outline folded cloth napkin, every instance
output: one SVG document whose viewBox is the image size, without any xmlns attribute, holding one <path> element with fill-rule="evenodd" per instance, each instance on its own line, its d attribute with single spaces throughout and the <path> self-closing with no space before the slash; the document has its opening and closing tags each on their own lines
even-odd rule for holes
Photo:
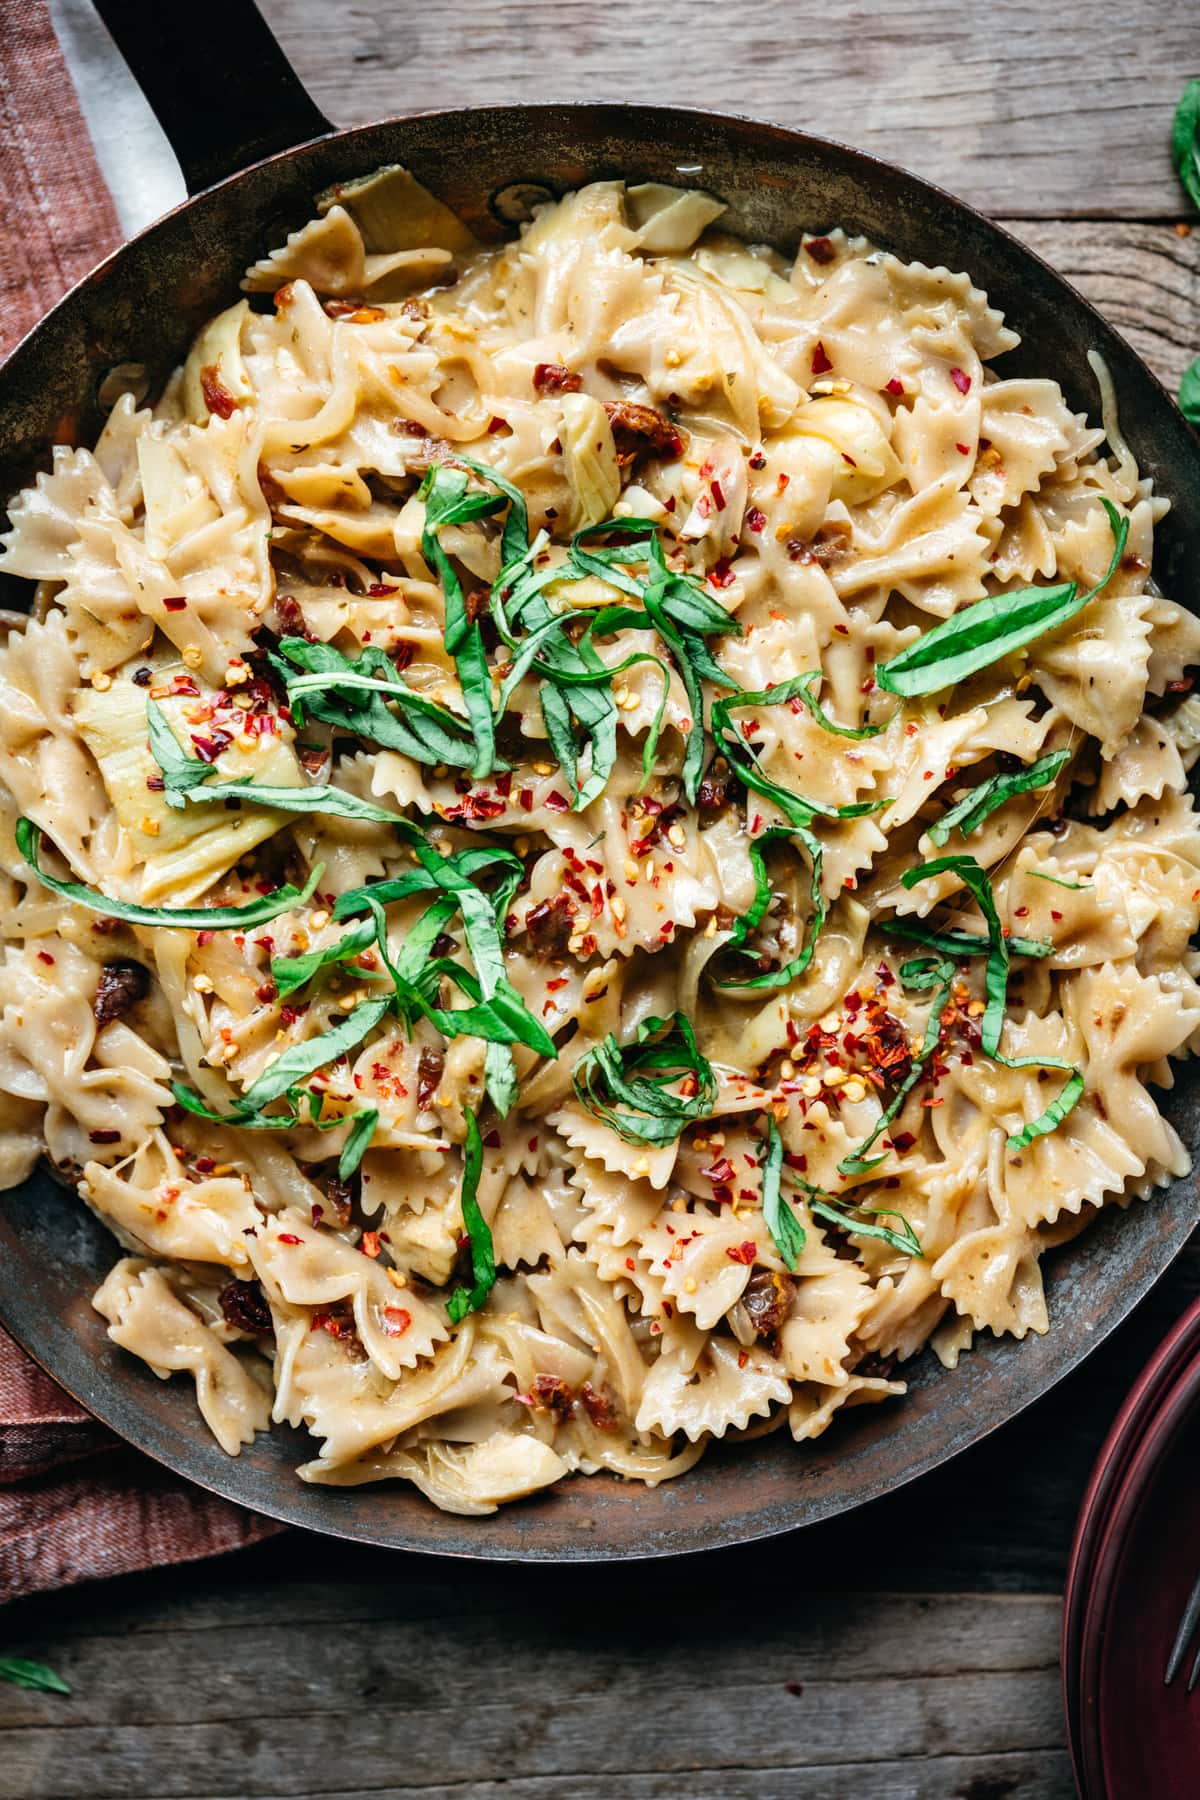
<svg viewBox="0 0 1200 1800">
<path fill-rule="evenodd" d="M 184 1482 L 123 1445 L 55 1384 L 0 1330 L 0 1599 L 156 1565 L 188 1561 L 247 1544 L 282 1528 Z M 0 352 L 6 352 L 69 286 L 121 241 L 116 212 L 103 183 L 44 0 L 0 0 L 0 191 L 6 196 L 5 251 L 0 261 Z"/>
</svg>

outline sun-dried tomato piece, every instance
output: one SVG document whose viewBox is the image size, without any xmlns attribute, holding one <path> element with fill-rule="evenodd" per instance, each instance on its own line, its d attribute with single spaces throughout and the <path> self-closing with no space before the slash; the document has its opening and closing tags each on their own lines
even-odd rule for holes
<svg viewBox="0 0 1200 1800">
<path fill-rule="evenodd" d="M 104 964 L 93 1003 L 93 1017 L 100 1026 L 121 1018 L 149 992 L 150 974 L 140 963 L 127 959 L 115 959 Z"/>
<path fill-rule="evenodd" d="M 357 1341 L 357 1336 L 352 1307 L 348 1301 L 334 1301 L 325 1307 L 319 1308 L 313 1312 L 310 1324 L 310 1331 L 323 1330 L 333 1338 L 344 1341 L 350 1340 Z"/>
<path fill-rule="evenodd" d="M 619 456 L 630 457 L 642 454 L 679 457 L 686 447 L 684 435 L 679 428 L 654 408 L 639 403 L 624 401 L 604 402 Z"/>
<path fill-rule="evenodd" d="M 538 393 L 575 393 L 582 389 L 582 376 L 562 364 L 554 363 L 538 363 L 535 368 L 533 376 L 533 386 Z"/>
<path fill-rule="evenodd" d="M 552 899 L 537 903 L 526 915 L 525 923 L 532 950 L 539 961 L 559 960 L 566 957 L 576 908 L 568 895 L 562 892 Z"/>
<path fill-rule="evenodd" d="M 796 1291 L 796 1284 L 792 1277 L 784 1273 L 761 1269 L 752 1275 L 740 1299 L 757 1337 L 764 1340 L 773 1339 L 791 1310 Z"/>
<path fill-rule="evenodd" d="M 559 1424 L 570 1418 L 574 1410 L 575 1400 L 569 1385 L 560 1377 L 548 1374 L 540 1374 L 534 1377 L 528 1393 L 515 1395 L 518 1401 L 530 1407 L 533 1411 L 549 1415 Z"/>
<path fill-rule="evenodd" d="M 315 642 L 313 635 L 310 631 L 300 604 L 292 594 L 276 594 L 273 605 L 273 611 L 280 635 L 300 637 Z"/>
<path fill-rule="evenodd" d="M 223 1317 L 230 1326 L 254 1336 L 274 1336 L 274 1328 L 271 1312 L 261 1285 L 257 1280 L 233 1279 L 222 1288 L 218 1297 Z"/>
<path fill-rule="evenodd" d="M 599 1429 L 607 1431 L 615 1429 L 617 1425 L 616 1409 L 613 1402 L 606 1392 L 598 1391 L 590 1383 L 585 1381 L 579 1390 L 579 1399 L 592 1424 Z"/>
<path fill-rule="evenodd" d="M 224 419 L 230 418 L 236 409 L 237 403 L 235 396 L 224 386 L 219 377 L 217 364 L 203 366 L 200 373 L 200 387 L 208 412 Z"/>
<path fill-rule="evenodd" d="M 439 1051 L 430 1047 L 422 1047 L 418 1062 L 418 1110 L 424 1110 L 429 1107 L 438 1091 L 444 1071 L 445 1062 L 444 1055 Z"/>
</svg>

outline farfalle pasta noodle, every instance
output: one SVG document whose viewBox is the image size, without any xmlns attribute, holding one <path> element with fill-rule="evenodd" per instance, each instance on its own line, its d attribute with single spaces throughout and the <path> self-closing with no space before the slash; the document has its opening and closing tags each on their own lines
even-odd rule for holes
<svg viewBox="0 0 1200 1800">
<path fill-rule="evenodd" d="M 399 168 L 322 195 L 317 218 L 253 268 L 151 407 L 119 399 L 94 450 L 65 448 L 12 507 L 0 568 L 38 585 L 29 623 L 0 650 L 0 789 L 5 897 L 0 998 L 1 1180 L 13 1186 L 47 1153 L 127 1252 L 94 1298 L 114 1341 L 162 1375 L 187 1372 L 217 1440 L 234 1455 L 274 1418 L 312 1432 L 311 1482 L 410 1481 L 437 1506 L 469 1515 L 600 1470 L 650 1484 L 685 1474 L 715 1437 L 787 1427 L 802 1447 L 846 1408 L 903 1395 L 902 1365 L 929 1344 L 951 1369 L 976 1335 L 1048 1329 L 1039 1259 L 1107 1203 L 1145 1205 L 1189 1160 L 1152 1093 L 1200 1037 L 1200 834 L 1185 783 L 1200 746 L 1197 621 L 1150 582 L 1154 525 L 1165 509 L 1121 440 L 1101 367 L 1102 424 L 1072 413 L 1055 380 L 992 370 L 1017 339 L 967 275 L 903 262 L 839 231 L 803 238 L 794 258 L 729 236 L 718 199 L 656 184 L 597 183 L 540 210 L 516 242 L 488 248 Z M 922 639 L 988 598 L 1068 585 L 1095 596 L 953 681 L 897 682 Z M 969 791 L 1000 795 L 966 837 L 939 822 Z M 257 907 L 254 922 L 182 927 L 171 910 Z M 1045 758 L 1040 786 L 1004 781 Z"/>
</svg>

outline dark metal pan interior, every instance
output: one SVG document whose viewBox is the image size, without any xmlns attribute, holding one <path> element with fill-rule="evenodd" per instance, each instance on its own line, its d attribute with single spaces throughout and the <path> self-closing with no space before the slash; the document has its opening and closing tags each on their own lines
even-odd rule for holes
<svg viewBox="0 0 1200 1800">
<path fill-rule="evenodd" d="M 101 266 L 26 339 L 0 372 L 0 493 L 9 494 L 47 457 L 51 442 L 89 442 L 100 426 L 96 389 L 114 364 L 144 362 L 153 380 L 164 376 L 202 320 L 234 298 L 242 269 L 312 215 L 312 196 L 324 186 L 400 160 L 490 239 L 510 232 L 514 206 L 530 186 L 555 193 L 612 174 L 704 186 L 729 202 L 731 226 L 747 238 L 793 248 L 801 232 L 841 225 L 909 258 L 969 271 L 1026 341 L 1000 368 L 1056 376 L 1074 407 L 1098 412 L 1087 350 L 1100 349 L 1113 373 L 1123 429 L 1142 467 L 1174 504 L 1158 531 L 1155 573 L 1162 589 L 1187 605 L 1200 590 L 1200 463 L 1195 440 L 1166 394 L 1125 343 L 1045 263 L 961 203 L 896 168 L 838 146 L 755 122 L 673 109 L 548 104 L 434 114 L 351 130 L 270 159 L 179 208 Z M 192 1480 L 276 1518 L 383 1546 L 508 1559 L 599 1560 L 698 1550 L 749 1540 L 833 1516 L 890 1491 L 980 1439 L 1045 1392 L 1111 1331 L 1168 1266 L 1200 1215 L 1195 1181 L 1188 1177 L 1124 1212 L 1116 1208 L 1045 1263 L 1052 1328 L 1047 1338 L 983 1343 L 949 1376 L 926 1354 L 910 1365 L 908 1398 L 843 1416 L 815 1445 L 795 1446 L 786 1433 L 713 1451 L 687 1477 L 654 1490 L 595 1477 L 479 1520 L 442 1515 L 408 1487 L 307 1488 L 293 1470 L 312 1451 L 295 1434 L 279 1430 L 231 1460 L 208 1437 L 186 1383 L 163 1383 L 109 1343 L 88 1297 L 117 1254 L 115 1243 L 72 1194 L 43 1173 L 0 1199 L 0 1320 L 63 1385 L 120 1434 Z M 1164 1108 L 1186 1143 L 1197 1143 L 1197 1079 L 1185 1064 Z"/>
</svg>

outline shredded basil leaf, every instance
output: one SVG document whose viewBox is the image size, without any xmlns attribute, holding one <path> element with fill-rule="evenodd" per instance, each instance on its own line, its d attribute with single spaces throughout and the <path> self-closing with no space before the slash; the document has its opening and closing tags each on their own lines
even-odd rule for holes
<svg viewBox="0 0 1200 1800">
<path fill-rule="evenodd" d="M 163 772 L 165 797 L 170 807 L 183 808 L 189 802 L 221 803 L 233 799 L 279 810 L 339 816 L 379 823 L 405 823 L 402 816 L 337 788 L 321 785 L 289 787 L 257 784 L 250 779 L 211 781 L 219 772 L 214 765 L 186 756 L 156 701 L 147 700 L 147 715 L 151 748 Z"/>
<path fill-rule="evenodd" d="M 796 678 L 798 684 L 796 694 L 822 729 L 834 735 L 857 741 L 865 740 L 878 736 L 887 728 L 885 723 L 853 728 L 840 725 L 829 716 L 816 698 L 813 688 L 823 680 L 823 670 L 817 669 L 805 673 Z"/>
<path fill-rule="evenodd" d="M 497 1278 L 492 1234 L 478 1206 L 477 1194 L 482 1168 L 482 1142 L 475 1115 L 468 1110 L 465 1115 L 466 1131 L 461 1199 L 463 1222 L 471 1244 L 473 1284 L 470 1288 L 460 1285 L 453 1290 L 447 1303 L 447 1313 L 452 1323 L 457 1324 L 468 1314 L 482 1307 Z"/>
<path fill-rule="evenodd" d="M 444 644 L 455 665 L 475 747 L 472 775 L 476 778 L 486 777 L 496 767 L 495 722 L 493 713 L 491 673 L 480 625 L 469 618 L 461 583 L 438 537 L 442 528 L 491 514 L 503 508 L 504 497 L 468 492 L 467 474 L 442 464 L 429 470 L 418 492 L 426 507 L 421 543 L 422 554 L 442 586 L 445 603 Z"/>
<path fill-rule="evenodd" d="M 422 763 L 469 768 L 474 760 L 474 744 L 468 721 L 406 684 L 382 648 L 370 645 L 352 660 L 331 645 L 285 636 L 268 660 L 285 682 L 295 722 L 302 727 L 306 713 L 324 723 L 405 754 Z"/>
<path fill-rule="evenodd" d="M 623 1047 L 611 1033 L 581 1056 L 573 1073 L 574 1092 L 586 1110 L 629 1142 L 660 1147 L 675 1141 L 688 1123 L 711 1117 L 719 1085 L 711 1065 L 699 1051 L 689 1020 L 677 1011 L 668 1018 L 649 1017 L 638 1026 L 632 1043 Z M 685 1097 L 669 1090 L 688 1077 L 695 1081 L 696 1093 Z"/>
<path fill-rule="evenodd" d="M 264 923 L 310 900 L 324 872 L 324 864 L 315 866 L 302 889 L 286 884 L 255 901 L 239 907 L 196 907 L 161 909 L 107 897 L 81 883 L 60 880 L 46 873 L 39 865 L 38 852 L 44 833 L 31 819 L 18 819 L 15 833 L 18 849 L 40 883 L 85 908 L 139 925 L 197 930 L 242 929 Z"/>
<path fill-rule="evenodd" d="M 392 1005 L 390 998 L 366 1000 L 357 1006 L 337 1025 L 312 1038 L 292 1044 L 264 1070 L 238 1100 L 236 1110 L 248 1114 L 259 1114 L 272 1101 L 282 1096 L 305 1077 L 336 1060 L 343 1054 L 358 1045 L 381 1020 Z"/>
<path fill-rule="evenodd" d="M 870 1206 L 856 1202 L 850 1195 L 844 1197 L 851 1210 L 847 1212 L 838 1202 L 840 1196 L 831 1194 L 808 1182 L 795 1172 L 788 1169 L 786 1177 L 806 1194 L 811 1211 L 851 1235 L 880 1239 L 907 1256 L 923 1256 L 922 1245 L 908 1219 L 896 1209 Z M 852 1215 L 865 1213 L 875 1217 L 889 1217 L 899 1220 L 903 1230 L 898 1232 L 886 1226 L 874 1225 Z"/>
<path fill-rule="evenodd" d="M 373 923 L 368 920 L 358 923 L 333 944 L 293 957 L 274 957 L 269 967 L 279 999 L 285 999 L 304 985 L 321 969 L 344 963 L 369 948 L 376 941 Z M 355 971 L 362 979 L 368 978 L 368 971 Z"/>
<path fill-rule="evenodd" d="M 1172 137 L 1172 151 L 1175 167 L 1182 185 L 1195 206 L 1200 209 L 1200 78 L 1193 78 L 1186 84 L 1174 115 Z"/>
<path fill-rule="evenodd" d="M 1012 1069 L 1031 1067 L 1053 1068 L 1065 1072 L 1068 1078 L 1059 1094 L 1044 1112 L 1006 1140 L 1008 1150 L 1017 1152 L 1025 1148 L 1037 1138 L 1052 1133 L 1073 1109 L 1083 1095 L 1085 1084 L 1083 1074 L 1073 1066 L 1059 1059 L 1035 1057 L 1017 1058 L 1013 1059 L 997 1056 L 996 1060 L 1006 1067 Z"/>
<path fill-rule="evenodd" d="M 33 1691 L 52 1692 L 68 1696 L 72 1691 L 70 1685 L 60 1676 L 45 1664 L 27 1659 L 3 1657 L 0 1661 L 0 1679 L 20 1688 Z"/>
<path fill-rule="evenodd" d="M 823 852 L 820 840 L 803 825 L 771 827 L 748 844 L 748 853 L 755 879 L 755 894 L 750 906 L 734 923 L 727 948 L 745 955 L 750 953 L 742 949 L 752 931 L 760 924 L 770 903 L 771 887 L 762 847 L 771 842 L 794 841 L 802 847 L 808 858 L 810 870 L 810 893 L 813 909 L 799 952 L 784 966 L 744 980 L 715 983 L 720 986 L 746 991 L 772 990 L 789 984 L 803 974 L 811 963 L 828 911 L 821 884 Z"/>
<path fill-rule="evenodd" d="M 367 1109 L 358 1114 L 344 1145 L 339 1159 L 338 1170 L 339 1179 L 347 1182 L 358 1169 L 378 1123 L 379 1115 L 377 1109 Z"/>
<path fill-rule="evenodd" d="M 894 917 L 879 925 L 887 934 L 923 944 L 943 956 L 957 958 L 986 954 L 989 950 L 989 938 L 956 930 L 940 931 L 903 917 Z M 1043 959 L 1053 954 L 1055 946 L 1051 941 L 1012 936 L 1006 940 L 1010 954 L 1030 958 Z"/>
<path fill-rule="evenodd" d="M 1070 620 L 1103 590 L 1119 566 L 1130 524 L 1105 497 L 1101 499 L 1114 537 L 1113 555 L 1105 575 L 1092 589 L 1080 594 L 1078 581 L 1047 587 L 1033 587 L 986 597 L 963 608 L 928 631 L 876 671 L 878 686 L 904 698 L 942 691 Z"/>
<path fill-rule="evenodd" d="M 767 1134 L 759 1149 L 762 1177 L 761 1191 L 763 1218 L 775 1246 L 789 1271 L 795 1272 L 807 1238 L 806 1230 L 782 1195 L 781 1178 L 783 1163 L 783 1146 L 774 1117 L 766 1114 Z"/>
<path fill-rule="evenodd" d="M 973 897 L 980 909 L 988 928 L 985 985 L 987 1004 L 981 1024 L 982 1045 L 988 1056 L 997 1056 L 1005 1009 L 1010 948 L 1004 934 L 987 873 L 972 856 L 956 855 L 941 858 L 905 871 L 901 876 L 901 884 L 908 889 L 941 873 L 953 874 Z"/>
<path fill-rule="evenodd" d="M 773 802 L 795 826 L 810 826 L 817 818 L 850 819 L 864 817 L 885 807 L 889 802 L 878 800 L 854 803 L 840 807 L 809 799 L 781 786 L 765 775 L 753 750 L 742 732 L 735 727 L 730 716 L 732 711 L 786 703 L 799 696 L 807 676 L 802 675 L 762 691 L 739 691 L 730 697 L 714 700 L 712 708 L 713 735 L 741 782 Z"/>
<path fill-rule="evenodd" d="M 1082 891 L 1088 891 L 1093 887 L 1093 883 L 1073 881 L 1059 877 L 1044 871 L 1030 870 L 1026 872 L 1036 878 L 1069 890 Z M 1010 950 L 1012 947 L 1012 940 L 1010 940 Z"/>
<path fill-rule="evenodd" d="M 963 799 L 946 811 L 928 833 L 930 840 L 938 846 L 944 845 L 955 829 L 964 837 L 976 832 L 992 814 L 1015 796 L 1050 785 L 1069 758 L 1071 752 L 1065 749 L 1044 756 L 1022 771 L 995 775 L 970 791 Z"/>
<path fill-rule="evenodd" d="M 1200 357 L 1196 357 L 1182 376 L 1179 389 L 1179 404 L 1185 418 L 1192 425 L 1200 429 Z"/>
</svg>

